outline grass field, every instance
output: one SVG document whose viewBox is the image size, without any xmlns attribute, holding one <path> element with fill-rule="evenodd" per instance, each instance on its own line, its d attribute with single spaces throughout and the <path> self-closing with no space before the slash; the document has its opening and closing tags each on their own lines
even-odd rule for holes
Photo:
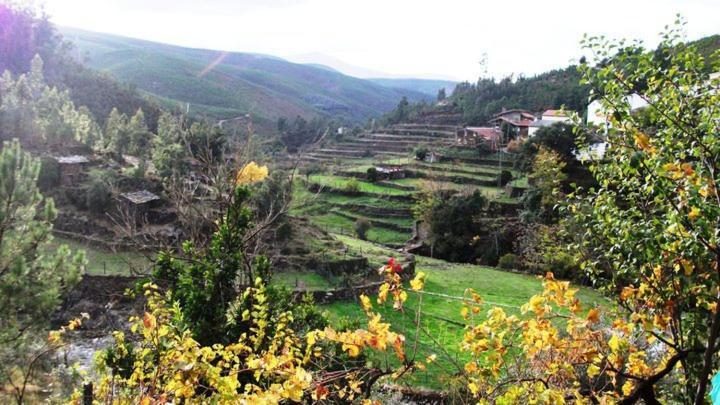
<svg viewBox="0 0 720 405">
<path fill-rule="evenodd" d="M 311 217 L 311 221 L 325 231 L 349 235 L 354 233 L 354 221 L 350 219 L 336 214 L 329 213 Z M 367 239 L 374 242 L 385 244 L 397 245 L 405 243 L 410 237 L 410 233 L 399 232 L 389 229 L 376 226 L 372 226 L 367 233 Z"/>
<path fill-rule="evenodd" d="M 112 252 L 88 246 L 73 240 L 61 237 L 55 236 L 51 248 L 55 249 L 58 245 L 65 244 L 73 251 L 84 250 L 87 262 L 86 274 L 91 275 L 119 275 L 128 276 L 133 275 L 133 272 L 147 272 L 150 262 L 146 256 L 136 252 Z"/>
<path fill-rule="evenodd" d="M 417 257 L 417 271 L 424 271 L 428 276 L 425 289 L 429 294 L 410 293 L 404 312 L 393 311 L 390 306 L 376 307 L 386 320 L 390 321 L 395 331 L 403 333 L 406 337 L 407 355 L 412 358 L 416 331 L 414 324 L 415 310 L 421 305 L 421 330 L 419 334 L 416 357 L 423 360 L 428 354 L 437 354 L 437 360 L 425 372 L 417 372 L 402 379 L 401 383 L 437 389 L 446 388 L 450 378 L 457 370 L 457 365 L 462 364 L 466 358 L 459 350 L 459 344 L 462 338 L 464 321 L 460 315 L 461 301 L 449 297 L 461 297 L 467 288 L 471 288 L 481 295 L 486 303 L 485 310 L 498 305 L 510 314 L 519 314 L 519 307 L 533 295 L 541 291 L 541 281 L 536 277 L 506 272 L 487 267 L 463 264 L 455 264 L 429 258 Z M 374 244 L 343 236 L 336 236 L 353 250 L 362 250 L 374 265 L 379 265 L 398 252 Z M 362 326 L 366 317 L 357 302 L 339 302 L 324 306 L 333 324 L 344 318 L 358 320 Z M 591 289 L 581 288 L 577 295 L 582 301 L 594 305 L 605 305 L 605 299 Z M 385 358 L 373 358 L 374 362 L 382 362 Z M 431 295 L 433 292 L 444 296 Z"/>
<path fill-rule="evenodd" d="M 405 195 L 412 194 L 413 191 L 400 190 L 389 187 L 384 187 L 380 185 L 363 181 L 358 181 L 359 191 L 364 193 L 368 193 L 382 195 Z M 344 177 L 329 175 L 313 175 L 309 177 L 311 182 L 339 189 L 345 189 L 346 185 L 351 179 Z"/>
<path fill-rule="evenodd" d="M 283 272 L 272 275 L 272 283 L 274 284 L 283 286 L 289 289 L 324 290 L 333 287 L 330 282 L 320 275 L 316 273 L 308 272 Z"/>
</svg>

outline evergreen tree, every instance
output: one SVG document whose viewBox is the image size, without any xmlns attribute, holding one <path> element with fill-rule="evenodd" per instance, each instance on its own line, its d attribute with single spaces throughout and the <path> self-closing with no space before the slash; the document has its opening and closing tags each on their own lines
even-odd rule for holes
<svg viewBox="0 0 720 405">
<path fill-rule="evenodd" d="M 120 157 L 130 149 L 130 137 L 128 127 L 127 117 L 119 112 L 117 108 L 113 108 L 108 117 L 106 123 L 105 138 L 106 148 Z"/>
<path fill-rule="evenodd" d="M 52 199 L 43 198 L 36 184 L 40 167 L 40 162 L 21 150 L 19 141 L 5 142 L 0 153 L 0 365 L 0 380 L 3 385 L 12 387 L 16 399 L 21 403 L 27 378 L 32 368 L 37 365 L 36 359 L 38 346 L 42 346 L 49 318 L 59 303 L 61 292 L 77 282 L 84 264 L 83 254 L 72 255 L 67 246 L 50 248 L 52 225 L 56 213 Z"/>
<path fill-rule="evenodd" d="M 145 117 L 142 109 L 138 109 L 135 115 L 129 120 L 128 129 L 130 140 L 130 152 L 136 156 L 147 155 L 150 144 L 151 135 L 146 124 Z"/>
<path fill-rule="evenodd" d="M 38 55 L 32 60 L 29 73 L 18 76 L 16 80 L 9 72 L 5 72 L 0 79 L 0 135 L 7 140 L 14 138 L 40 138 L 46 141 L 56 143 L 63 143 L 73 139 L 92 146 L 102 137 L 99 128 L 86 108 L 77 109 L 71 100 L 68 92 L 47 85 L 44 80 L 43 73 L 43 61 Z"/>
<path fill-rule="evenodd" d="M 437 101 L 442 101 L 446 99 L 446 92 L 445 88 L 440 88 L 437 95 Z"/>
<path fill-rule="evenodd" d="M 175 117 L 171 114 L 166 112 L 161 115 L 158 121 L 158 133 L 153 139 L 152 161 L 158 176 L 164 179 L 174 176 L 179 176 L 184 174 L 187 170 L 186 158 L 188 152 L 183 143 L 186 138 L 185 130 L 183 126 L 182 118 Z"/>
</svg>

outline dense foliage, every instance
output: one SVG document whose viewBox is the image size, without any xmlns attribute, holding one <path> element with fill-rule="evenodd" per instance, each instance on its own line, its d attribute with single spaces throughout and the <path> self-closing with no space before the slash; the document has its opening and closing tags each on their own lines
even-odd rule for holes
<svg viewBox="0 0 720 405">
<path fill-rule="evenodd" d="M 615 367 L 628 376 L 622 393 L 629 398 L 642 398 L 647 402 L 659 397 L 669 401 L 704 403 L 710 372 L 718 367 L 718 336 L 720 321 L 718 286 L 720 282 L 720 252 L 718 248 L 717 219 L 720 212 L 716 178 L 720 143 L 718 79 L 710 80 L 708 71 L 716 71 L 720 66 L 703 58 L 693 45 L 681 45 L 682 35 L 677 28 L 664 33 L 658 51 L 646 52 L 640 45 L 610 42 L 602 38 L 589 37 L 585 41 L 599 67 L 584 67 L 584 82 L 593 87 L 593 96 L 602 98 L 608 122 L 606 163 L 594 163 L 592 170 L 600 186 L 586 195 L 580 194 L 569 210 L 575 223 L 585 230 L 578 238 L 578 247 L 588 259 L 585 265 L 599 285 L 613 292 L 621 291 L 617 300 L 621 314 L 634 322 L 619 339 L 621 350 L 630 355 L 641 356 L 641 368 L 618 362 Z M 645 114 L 632 114 L 627 94 L 637 94 L 648 103 Z M 613 50 L 620 48 L 625 50 L 606 62 Z"/>
<path fill-rule="evenodd" d="M 303 147 L 311 144 L 320 140 L 323 135 L 330 131 L 331 124 L 329 120 L 316 117 L 309 121 L 300 116 L 296 116 L 290 123 L 286 117 L 278 118 L 277 125 L 277 130 L 280 134 L 280 139 L 289 152 L 294 152 Z"/>
<path fill-rule="evenodd" d="M 485 125 L 490 118 L 504 108 L 509 109 L 518 108 L 533 111 L 542 111 L 563 106 L 570 110 L 577 111 L 584 111 L 588 101 L 588 87 L 580 84 L 581 73 L 576 66 L 570 66 L 564 69 L 555 70 L 532 77 L 519 77 L 515 80 L 509 77 L 496 81 L 492 79 L 481 79 L 476 84 L 462 83 L 456 87 L 451 99 L 457 106 L 463 117 L 463 121 L 469 125 Z"/>
<path fill-rule="evenodd" d="M 50 250 L 52 225 L 56 212 L 53 201 L 42 196 L 36 184 L 40 167 L 40 162 L 22 150 L 18 141 L 9 142 L 4 142 L 0 151 L 0 383 L 22 404 L 27 386 L 36 376 L 36 368 L 42 365 L 50 351 L 43 338 L 49 326 L 50 317 L 60 302 L 60 296 L 77 282 L 84 266 L 84 255 L 74 254 L 64 245 Z"/>
<path fill-rule="evenodd" d="M 542 147 L 555 152 L 565 165 L 575 165 L 578 163 L 574 153 L 576 149 L 576 135 L 573 124 L 560 122 L 549 126 L 540 128 L 532 137 L 523 142 L 519 149 L 518 156 L 515 164 L 517 168 L 526 172 L 531 170 L 536 156 Z"/>
<path fill-rule="evenodd" d="M 76 108 L 68 93 L 47 85 L 43 75 L 43 61 L 37 56 L 32 60 L 30 72 L 14 77 L 9 71 L 5 71 L 0 78 L 0 139 L 8 140 L 12 138 L 27 140 L 31 138 L 40 139 L 52 145 L 76 141 L 91 146 L 102 143 L 102 132 L 85 108 Z"/>
</svg>

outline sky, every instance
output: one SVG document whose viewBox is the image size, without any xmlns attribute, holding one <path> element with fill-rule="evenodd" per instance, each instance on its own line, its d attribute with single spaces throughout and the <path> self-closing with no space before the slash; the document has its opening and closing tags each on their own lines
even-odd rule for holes
<svg viewBox="0 0 720 405">
<path fill-rule="evenodd" d="M 658 33 L 680 13 L 687 21 L 688 40 L 720 33 L 720 0 L 501 0 L 151 0 L 40 0 L 54 24 L 191 47 L 269 54 L 304 63 L 313 62 L 337 65 L 341 70 L 359 77 L 411 77 L 475 81 L 481 76 L 504 77 L 512 74 L 528 76 L 568 65 L 584 55 L 579 43 L 584 33 L 619 38 L 641 39 L 651 46 L 657 43 Z"/>
</svg>

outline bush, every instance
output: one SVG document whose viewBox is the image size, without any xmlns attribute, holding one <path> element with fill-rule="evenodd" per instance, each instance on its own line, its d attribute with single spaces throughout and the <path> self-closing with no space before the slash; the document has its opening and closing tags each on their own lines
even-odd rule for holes
<svg viewBox="0 0 720 405">
<path fill-rule="evenodd" d="M 421 147 L 420 148 L 416 148 L 414 152 L 415 154 L 415 158 L 418 160 L 424 160 L 426 157 L 428 152 L 427 148 Z"/>
<path fill-rule="evenodd" d="M 112 194 L 107 184 L 101 181 L 94 180 L 90 182 L 85 191 L 86 203 L 86 207 L 91 211 L 100 214 L 107 211 L 112 199 Z"/>
<path fill-rule="evenodd" d="M 553 273 L 555 277 L 563 279 L 575 279 L 581 274 L 579 265 L 573 256 L 565 252 L 555 250 L 557 251 L 545 253 L 544 258 L 546 263 L 543 267 L 543 273 L 547 273 L 549 272 Z"/>
<path fill-rule="evenodd" d="M 85 205 L 88 210 L 100 214 L 105 212 L 109 209 L 112 202 L 112 185 L 114 181 L 114 172 L 95 170 L 90 172 L 89 179 L 84 188 L 85 196 Z"/>
<path fill-rule="evenodd" d="M 370 221 L 367 218 L 361 217 L 356 220 L 354 225 L 354 229 L 356 234 L 358 238 L 362 240 L 366 240 L 367 232 L 371 227 Z"/>
<path fill-rule="evenodd" d="M 60 167 L 59 163 L 54 158 L 46 157 L 41 159 L 41 164 L 37 182 L 39 188 L 44 191 L 51 189 L 59 185 L 61 180 Z"/>
<path fill-rule="evenodd" d="M 519 152 L 524 142 L 523 139 L 514 139 L 509 142 L 506 148 L 507 152 L 511 153 L 515 153 Z"/>
<path fill-rule="evenodd" d="M 316 163 L 310 163 L 300 168 L 300 174 L 301 174 L 305 176 L 307 181 L 309 181 L 309 177 L 314 174 L 316 174 L 322 172 L 323 168 L 322 166 Z"/>
<path fill-rule="evenodd" d="M 351 179 L 345 184 L 344 189 L 346 192 L 353 193 L 358 193 L 360 190 L 360 185 L 358 181 L 355 178 Z"/>
<path fill-rule="evenodd" d="M 375 167 L 371 167 L 367 169 L 366 177 L 368 181 L 373 182 L 374 182 L 378 181 L 379 177 L 377 169 Z"/>
<path fill-rule="evenodd" d="M 483 157 L 489 155 L 492 151 L 492 150 L 488 144 L 484 142 L 479 142 L 476 147 L 479 157 Z"/>
<path fill-rule="evenodd" d="M 511 181 L 513 177 L 511 172 L 507 170 L 502 170 L 497 176 L 497 181 L 499 182 L 500 186 L 504 186 L 509 182 Z"/>
<path fill-rule="evenodd" d="M 508 253 L 499 258 L 498 267 L 502 268 L 503 269 L 508 269 L 508 270 L 517 268 L 516 267 L 517 260 L 517 256 L 513 253 Z"/>
</svg>

